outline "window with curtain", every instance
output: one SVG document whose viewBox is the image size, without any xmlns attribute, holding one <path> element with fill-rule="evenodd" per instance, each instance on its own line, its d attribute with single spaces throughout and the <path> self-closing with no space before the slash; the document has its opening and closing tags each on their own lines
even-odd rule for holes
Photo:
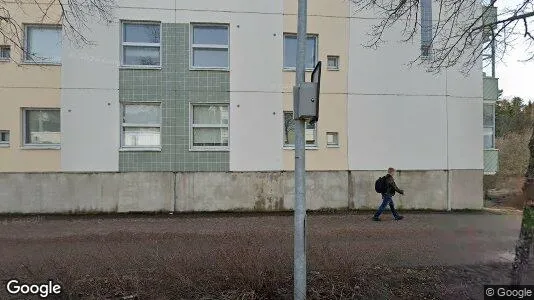
<svg viewBox="0 0 534 300">
<path fill-rule="evenodd" d="M 32 63 L 55 64 L 61 63 L 61 41 L 62 35 L 61 26 L 49 25 L 27 25 L 25 32 L 25 45 L 24 58 L 25 62 Z"/>
<path fill-rule="evenodd" d="M 433 32 L 432 25 L 433 27 L 432 16 L 432 0 L 421 0 L 421 56 L 427 58 L 431 56 L 432 42 L 433 36 Z"/>
<path fill-rule="evenodd" d="M 24 109 L 24 145 L 27 146 L 41 145 L 50 146 L 59 146 L 61 142 L 60 123 L 60 109 Z"/>
<path fill-rule="evenodd" d="M 160 30 L 160 23 L 134 22 L 122 22 L 122 66 L 160 66 L 161 49 Z"/>
<path fill-rule="evenodd" d="M 193 104 L 191 110 L 191 141 L 193 150 L 228 150 L 229 142 L 229 106 L 226 104 Z"/>
<path fill-rule="evenodd" d="M 126 103 L 122 105 L 122 131 L 121 144 L 122 148 L 159 148 L 161 145 L 161 103 Z"/>
<path fill-rule="evenodd" d="M 284 69 L 292 70 L 296 68 L 297 40 L 297 34 L 284 34 L 284 56 L 283 65 Z M 317 41 L 318 37 L 315 35 L 308 35 L 306 43 L 306 58 L 305 65 L 307 70 L 313 70 L 317 62 Z"/>
</svg>

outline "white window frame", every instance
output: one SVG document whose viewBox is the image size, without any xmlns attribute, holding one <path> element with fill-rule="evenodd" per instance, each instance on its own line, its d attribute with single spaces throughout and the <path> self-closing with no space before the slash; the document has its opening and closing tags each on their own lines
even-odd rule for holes
<svg viewBox="0 0 534 300">
<path fill-rule="evenodd" d="M 196 102 L 189 104 L 189 139 L 190 151 L 207 152 L 211 152 L 215 151 L 220 152 L 226 152 L 230 150 L 230 103 L 210 102 Z M 194 146 L 193 139 L 193 128 L 228 128 L 228 146 Z M 228 107 L 228 124 L 194 124 L 194 106 L 224 106 Z"/>
<path fill-rule="evenodd" d="M 335 132 L 331 131 L 333 132 L 326 132 L 326 144 L 327 148 L 339 148 L 340 146 L 339 136 L 339 132 Z M 335 144 L 330 144 L 328 141 L 328 135 L 335 135 L 337 139 L 337 143 Z"/>
<path fill-rule="evenodd" d="M 7 133 L 8 135 L 8 140 L 6 141 L 2 141 L 0 138 L 0 144 L 0 148 L 4 147 L 8 147 L 10 146 L 11 136 L 10 130 L 0 130 L 0 137 L 1 139 L 1 135 L 4 133 Z"/>
<path fill-rule="evenodd" d="M 492 105 L 493 107 L 493 126 L 487 126 L 483 124 L 483 140 L 484 142 L 485 134 L 485 129 L 487 128 L 491 128 L 492 130 L 492 143 L 493 147 L 491 148 L 486 148 L 483 141 L 483 146 L 484 150 L 492 150 L 496 149 L 496 144 L 495 146 L 496 138 L 495 139 L 496 131 L 496 125 L 495 123 L 496 119 L 495 115 L 496 109 L 496 103 L 493 101 L 483 101 L 483 121 L 484 123 L 484 105 Z"/>
<path fill-rule="evenodd" d="M 308 33 L 306 37 L 306 43 L 308 38 L 313 37 L 315 40 L 315 55 L 314 64 L 311 68 L 305 67 L 306 72 L 310 72 L 313 71 L 319 60 L 319 35 L 317 34 Z M 285 47 L 285 40 L 287 36 L 297 37 L 297 33 L 289 33 L 287 32 L 283 34 L 283 55 L 284 57 Z M 286 71 L 296 71 L 296 67 L 287 67 L 283 64 L 283 70 Z"/>
<path fill-rule="evenodd" d="M 327 58 L 327 70 L 334 71 L 339 71 L 340 69 L 340 56 L 338 55 L 328 55 Z M 329 60 L 331 59 L 335 59 L 337 64 L 336 66 L 332 67 L 329 64 Z"/>
<path fill-rule="evenodd" d="M 3 49 L 8 49 L 8 55 L 10 56 L 6 57 L 0 56 L 0 61 L 4 62 L 5 61 L 10 61 L 11 59 L 11 46 L 9 45 L 0 45 L 0 52 Z"/>
<path fill-rule="evenodd" d="M 55 65 L 59 66 L 62 65 L 62 57 L 60 57 L 60 61 L 58 62 L 49 62 L 37 61 L 28 58 L 28 39 L 29 35 L 28 33 L 28 29 L 32 27 L 39 28 L 57 28 L 61 30 L 62 33 L 62 25 L 58 24 L 23 24 L 24 28 L 24 38 L 23 43 L 24 47 L 24 51 L 22 51 L 22 58 L 23 63 L 27 64 L 44 65 Z"/>
<path fill-rule="evenodd" d="M 285 131 L 285 115 L 289 113 L 293 114 L 293 111 L 283 111 L 282 127 L 283 139 L 283 149 L 288 150 L 294 150 L 296 145 L 292 144 L 286 144 L 284 135 Z M 314 123 L 314 144 L 307 144 L 305 140 L 305 149 L 310 150 L 318 150 L 318 134 L 317 136 L 318 131 L 317 124 L 319 123 Z M 305 125 L 305 130 L 304 135 L 306 135 L 306 125 L 308 124 L 308 120 Z M 292 116 L 293 121 L 296 122 L 293 118 Z"/>
<path fill-rule="evenodd" d="M 190 35 L 189 33 L 190 41 L 190 55 L 189 59 L 190 63 L 190 70 L 205 70 L 230 71 L 230 25 L 223 23 L 190 23 Z M 228 53 L 228 58 L 227 67 L 202 67 L 194 66 L 194 49 L 226 49 Z M 194 27 L 217 27 L 226 28 L 228 33 L 228 45 L 208 44 L 194 44 Z"/>
<path fill-rule="evenodd" d="M 161 101 L 120 101 L 120 118 L 121 122 L 120 129 L 120 151 L 161 151 L 163 142 L 162 125 L 163 114 Z M 124 127 L 145 128 L 160 128 L 160 146 L 128 146 L 124 145 Z M 159 124 L 148 124 L 128 123 L 124 123 L 125 106 L 129 105 L 137 105 L 158 106 L 160 110 L 160 120 Z"/>
<path fill-rule="evenodd" d="M 22 123 L 22 149 L 47 149 L 58 150 L 61 146 L 61 142 L 58 144 L 38 144 L 26 143 L 27 132 L 26 123 L 26 117 L 27 119 L 26 112 L 29 111 L 41 111 L 45 110 L 54 111 L 58 111 L 60 115 L 60 130 L 59 132 L 61 140 L 61 108 L 35 107 L 23 107 L 22 110 L 22 119 L 21 117 Z"/>
<path fill-rule="evenodd" d="M 161 69 L 162 65 L 162 23 L 158 21 L 143 21 L 125 20 L 121 20 L 120 31 L 120 67 L 124 69 Z M 125 24 L 130 24 L 137 25 L 135 24 L 146 25 L 159 25 L 160 43 L 149 43 L 127 42 L 124 41 L 124 34 Z M 159 48 L 159 65 L 128 65 L 124 63 L 124 50 L 125 46 L 136 47 L 150 47 Z"/>
</svg>

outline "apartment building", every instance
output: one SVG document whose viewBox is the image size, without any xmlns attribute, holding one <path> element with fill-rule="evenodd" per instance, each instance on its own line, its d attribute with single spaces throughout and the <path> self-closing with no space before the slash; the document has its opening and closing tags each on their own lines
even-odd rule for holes
<svg viewBox="0 0 534 300">
<path fill-rule="evenodd" d="M 0 129 L 3 141 L 0 145 L 0 172 L 47 171 L 76 172 L 244 172 L 292 170 L 294 165 L 294 138 L 292 114 L 292 89 L 295 78 L 296 20 L 297 0 L 266 1 L 216 0 L 183 1 L 179 0 L 147 1 L 120 0 L 113 13 L 114 21 L 104 24 L 91 19 L 84 35 L 92 44 L 81 47 L 64 38 L 59 48 L 50 44 L 61 36 L 59 29 L 52 21 L 37 26 L 35 20 L 28 19 L 24 34 L 28 49 L 46 58 L 29 60 L 12 47 L 10 60 L 0 63 Z M 321 115 L 319 123 L 306 125 L 307 169 L 311 171 L 348 171 L 370 182 L 380 170 L 393 166 L 404 171 L 418 171 L 415 180 L 440 186 L 438 193 L 476 201 L 468 207 L 481 207 L 484 167 L 483 134 L 483 85 L 482 66 L 476 68 L 466 77 L 455 68 L 436 74 L 427 72 L 424 66 L 409 67 L 406 63 L 420 54 L 429 55 L 432 23 L 439 11 L 428 1 L 422 1 L 422 31 L 414 43 L 389 43 L 375 50 L 361 46 L 370 27 L 377 18 L 370 13 L 355 10 L 351 1 L 309 0 L 308 11 L 307 67 L 310 72 L 318 60 L 323 62 L 323 78 L 321 89 Z M 387 33 L 386 39 L 397 42 L 400 28 Z M 434 192 L 424 190 L 420 201 Z"/>
</svg>

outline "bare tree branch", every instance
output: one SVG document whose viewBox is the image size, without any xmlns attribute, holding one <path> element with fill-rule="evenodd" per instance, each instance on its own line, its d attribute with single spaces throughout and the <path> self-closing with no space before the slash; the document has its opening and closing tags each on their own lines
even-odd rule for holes
<svg viewBox="0 0 534 300">
<path fill-rule="evenodd" d="M 15 50 L 25 53 L 24 30 L 24 24 L 61 24 L 63 28 L 63 36 L 71 41 L 76 45 L 83 46 L 92 43 L 86 38 L 86 34 L 89 23 L 96 22 L 109 22 L 113 20 L 113 11 L 116 6 L 114 0 L 9 0 L 0 0 L 0 44 L 10 44 Z"/>
<path fill-rule="evenodd" d="M 534 0 L 525 0 L 514 8 L 505 11 L 497 16 L 497 20 L 489 20 L 488 17 L 496 0 L 488 1 L 488 5 L 483 8 L 479 0 L 432 0 L 433 8 L 438 10 L 433 19 L 431 46 L 431 57 L 416 56 L 409 64 L 415 64 L 424 65 L 430 72 L 437 72 L 460 64 L 464 72 L 470 72 L 474 66 L 479 66 L 485 52 L 489 51 L 494 43 L 497 59 L 502 59 L 504 55 L 514 44 L 522 39 L 534 42 L 533 36 L 529 30 L 529 22 L 534 18 Z M 356 9 L 356 13 L 366 13 L 377 22 L 370 26 L 369 34 L 370 40 L 363 46 L 375 48 L 386 41 L 385 35 L 396 28 L 402 28 L 399 40 L 403 42 L 415 41 L 423 25 L 420 20 L 419 10 L 421 6 L 421 0 L 403 0 L 399 1 L 387 0 L 351 0 Z M 518 33 L 518 26 L 522 26 L 521 37 Z M 528 60 L 534 59 L 534 54 L 529 54 Z M 534 45 L 530 42 L 529 47 Z"/>
</svg>

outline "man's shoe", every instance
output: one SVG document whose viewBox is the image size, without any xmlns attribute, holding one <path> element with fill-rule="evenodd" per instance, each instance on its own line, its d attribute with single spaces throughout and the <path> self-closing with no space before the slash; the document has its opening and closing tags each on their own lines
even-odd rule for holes
<svg viewBox="0 0 534 300">
<path fill-rule="evenodd" d="M 371 219 L 374 221 L 381 221 L 380 218 L 374 217 Z"/>
<path fill-rule="evenodd" d="M 399 216 L 394 219 L 398 221 L 403 219 L 405 217 L 401 216 Z"/>
</svg>

